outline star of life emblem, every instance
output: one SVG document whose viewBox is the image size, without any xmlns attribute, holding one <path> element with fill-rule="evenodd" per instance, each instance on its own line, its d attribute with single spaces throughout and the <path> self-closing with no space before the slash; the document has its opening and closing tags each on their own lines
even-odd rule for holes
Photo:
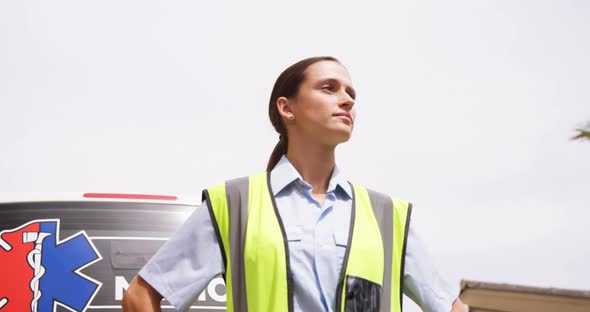
<svg viewBox="0 0 590 312">
<path fill-rule="evenodd" d="M 79 232 L 63 240 L 59 239 L 59 219 L 32 220 L 17 228 L 0 231 L 0 308 L 0 312 L 49 312 L 56 311 L 57 306 L 62 306 L 72 311 L 85 311 L 90 303 L 101 287 L 101 283 L 83 274 L 81 270 L 103 259 L 84 231 Z"/>
</svg>

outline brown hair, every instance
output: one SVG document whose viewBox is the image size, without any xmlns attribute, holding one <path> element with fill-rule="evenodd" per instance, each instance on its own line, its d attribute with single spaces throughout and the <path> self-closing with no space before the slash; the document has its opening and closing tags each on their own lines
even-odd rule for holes
<svg viewBox="0 0 590 312">
<path fill-rule="evenodd" d="M 340 63 L 336 58 L 328 56 L 322 56 L 318 57 L 313 57 L 302 60 L 290 66 L 281 73 L 274 84 L 269 103 L 269 117 L 272 124 L 275 129 L 279 134 L 279 141 L 275 147 L 270 157 L 267 167 L 269 173 L 275 166 L 283 155 L 287 153 L 288 139 L 287 130 L 279 112 L 276 103 L 279 97 L 283 97 L 290 98 L 297 95 L 301 84 L 305 78 L 304 73 L 308 66 L 320 61 L 332 61 Z"/>
</svg>

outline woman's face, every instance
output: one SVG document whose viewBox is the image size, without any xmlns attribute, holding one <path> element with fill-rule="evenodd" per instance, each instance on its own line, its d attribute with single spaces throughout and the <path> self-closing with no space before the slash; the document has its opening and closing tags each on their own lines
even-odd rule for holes
<svg viewBox="0 0 590 312">
<path fill-rule="evenodd" d="M 336 145 L 346 141 L 350 138 L 353 128 L 355 117 L 354 100 L 355 94 L 349 73 L 341 64 L 333 61 L 319 61 L 309 66 L 304 73 L 304 79 L 295 98 L 291 107 L 294 117 L 292 124 L 303 137 L 318 143 L 329 145 Z"/>
</svg>

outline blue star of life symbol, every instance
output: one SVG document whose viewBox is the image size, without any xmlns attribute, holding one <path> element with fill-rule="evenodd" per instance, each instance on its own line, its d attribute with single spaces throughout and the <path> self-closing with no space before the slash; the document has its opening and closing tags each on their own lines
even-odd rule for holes
<svg viewBox="0 0 590 312">
<path fill-rule="evenodd" d="M 59 220 L 41 222 L 41 232 L 55 234 L 46 237 L 43 241 L 41 264 L 47 270 L 41 278 L 39 287 L 43 295 L 38 303 L 38 312 L 53 311 L 57 307 L 56 303 L 60 303 L 76 311 L 84 311 L 91 300 L 95 296 L 102 284 L 80 272 L 84 268 L 102 259 L 100 254 L 84 231 L 71 236 L 59 242 Z"/>
</svg>

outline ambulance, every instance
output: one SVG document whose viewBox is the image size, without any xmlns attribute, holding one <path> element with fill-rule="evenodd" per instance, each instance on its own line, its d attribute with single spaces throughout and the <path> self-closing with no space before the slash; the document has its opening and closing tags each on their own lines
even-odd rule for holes
<svg viewBox="0 0 590 312">
<path fill-rule="evenodd" d="M 201 201 L 166 195 L 122 194 L 97 193 L 40 195 L 36 194 L 0 194 L 0 312 L 12 312 L 97 311 L 122 311 L 121 302 L 123 295 L 134 276 L 160 247 L 181 225 Z M 218 276 L 212 280 L 191 306 L 190 311 L 224 311 L 226 300 L 225 286 L 222 277 Z M 174 311 L 173 307 L 164 299 L 162 305 L 164 311 Z"/>
</svg>

